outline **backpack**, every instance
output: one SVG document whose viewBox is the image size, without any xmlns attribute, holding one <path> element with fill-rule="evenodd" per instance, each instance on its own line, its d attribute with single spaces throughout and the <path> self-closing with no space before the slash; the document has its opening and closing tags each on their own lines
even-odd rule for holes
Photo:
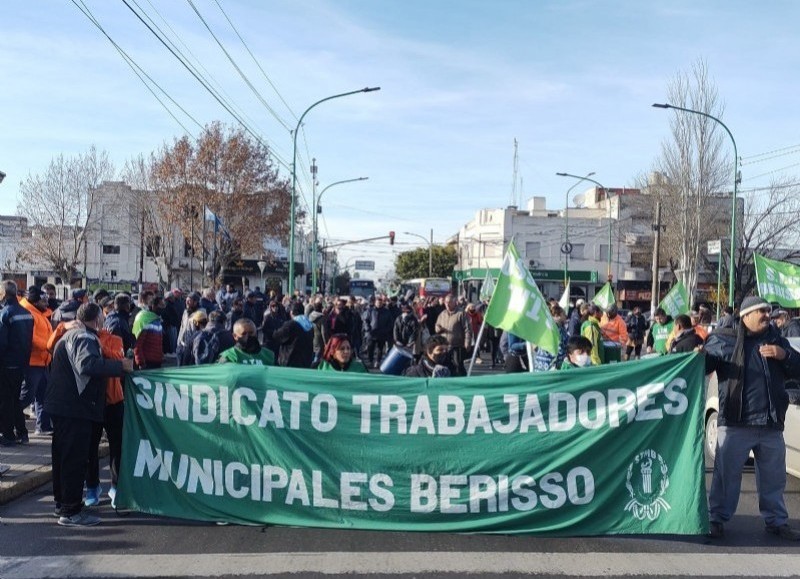
<svg viewBox="0 0 800 579">
<path fill-rule="evenodd" d="M 218 336 L 218 332 L 209 332 L 203 331 L 194 339 L 192 346 L 192 352 L 196 365 L 207 364 L 212 364 L 218 361 L 220 354 L 220 344 Z"/>
</svg>

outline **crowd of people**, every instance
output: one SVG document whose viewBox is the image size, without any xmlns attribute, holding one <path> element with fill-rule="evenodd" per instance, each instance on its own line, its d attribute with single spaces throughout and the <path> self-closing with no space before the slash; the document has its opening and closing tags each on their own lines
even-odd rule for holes
<svg viewBox="0 0 800 579">
<path fill-rule="evenodd" d="M 637 306 L 623 318 L 615 304 L 604 309 L 579 299 L 567 312 L 553 299 L 548 305 L 559 332 L 559 349 L 555 354 L 484 323 L 487 302 L 471 303 L 454 295 L 427 298 L 374 296 L 366 299 L 349 296 L 282 296 L 245 288 L 242 293 L 232 286 L 187 293 L 175 288 L 162 294 L 146 290 L 135 296 L 122 292 L 73 290 L 69 299 L 59 302 L 50 283 L 21 292 L 12 281 L 3 281 L 0 292 L 0 448 L 29 443 L 25 412 L 32 411 L 35 424 L 34 436 L 52 436 L 53 489 L 57 522 L 65 526 L 91 526 L 100 521 L 86 509 L 101 501 L 98 447 L 104 432 L 109 443 L 111 483 L 107 493 L 113 507 L 122 449 L 123 402 L 122 376 L 134 370 L 160 368 L 168 362 L 183 366 L 229 363 L 357 373 L 378 369 L 390 358 L 393 347 L 410 360 L 402 373 L 408 377 L 435 378 L 467 375 L 467 363 L 485 363 L 482 354 L 509 373 L 576 369 L 675 353 L 705 351 L 707 372 L 717 371 L 720 390 L 718 444 L 709 502 L 712 537 L 720 537 L 737 506 L 742 469 L 750 452 L 754 453 L 758 472 L 760 509 L 768 532 L 793 541 L 800 537 L 789 525 L 783 495 L 786 482 L 783 422 L 789 402 L 784 380 L 800 377 L 800 357 L 785 338 L 800 336 L 800 322 L 756 296 L 745 298 L 737 312 L 728 307 L 713 328 L 710 310 L 703 305 L 688 314 L 670 317 L 660 308 L 649 321 Z M 0 463 L 0 475 L 10 468 Z"/>
</svg>

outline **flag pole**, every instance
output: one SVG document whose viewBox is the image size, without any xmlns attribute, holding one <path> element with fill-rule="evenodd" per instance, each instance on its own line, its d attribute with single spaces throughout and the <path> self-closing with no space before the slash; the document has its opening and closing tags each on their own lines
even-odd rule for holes
<svg viewBox="0 0 800 579">
<path fill-rule="evenodd" d="M 471 376 L 471 373 L 478 353 L 480 349 L 480 345 L 482 336 L 486 325 L 486 321 L 484 316 L 476 341 L 475 346 L 473 349 L 472 355 L 467 373 L 467 377 Z"/>
<path fill-rule="evenodd" d="M 532 344 L 526 340 L 526 349 L 528 357 L 529 366 L 528 370 L 529 374 L 534 372 L 534 367 L 533 363 L 534 357 L 533 351 Z"/>
</svg>

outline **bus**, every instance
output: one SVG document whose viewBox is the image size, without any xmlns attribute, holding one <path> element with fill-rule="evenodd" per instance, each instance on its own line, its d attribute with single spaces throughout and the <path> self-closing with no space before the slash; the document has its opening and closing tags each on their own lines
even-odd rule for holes
<svg viewBox="0 0 800 579">
<path fill-rule="evenodd" d="M 400 296 L 407 296 L 409 291 L 412 291 L 414 295 L 421 298 L 432 297 L 442 297 L 452 292 L 451 280 L 444 278 L 418 278 L 402 281 L 400 288 Z"/>
<path fill-rule="evenodd" d="M 349 283 L 349 295 L 356 297 L 361 297 L 367 299 L 376 293 L 375 285 L 372 280 L 358 279 L 351 279 Z"/>
</svg>

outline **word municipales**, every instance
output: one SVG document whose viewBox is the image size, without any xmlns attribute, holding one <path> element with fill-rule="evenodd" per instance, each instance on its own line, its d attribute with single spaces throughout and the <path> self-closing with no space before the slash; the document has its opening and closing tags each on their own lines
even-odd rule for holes
<svg viewBox="0 0 800 579">
<path fill-rule="evenodd" d="M 680 416 L 688 410 L 687 381 L 677 376 L 667 383 L 657 382 L 633 388 L 610 388 L 605 391 L 585 391 L 578 396 L 565 392 L 546 393 L 547 411 L 543 412 L 539 394 L 493 394 L 489 405 L 486 395 L 460 396 L 449 394 L 435 394 L 435 404 L 427 393 L 407 398 L 388 394 L 356 394 L 351 397 L 352 409 L 360 413 L 359 432 L 363 434 L 439 435 L 527 433 L 533 427 L 539 432 L 565 432 L 577 427 L 593 430 L 607 426 L 614 428 L 634 422 L 661 420 L 666 416 Z M 195 423 L 234 424 L 264 428 L 299 430 L 311 428 L 319 432 L 329 432 L 337 426 L 340 403 L 334 395 L 326 393 L 312 395 L 302 391 L 268 389 L 258 392 L 252 388 L 152 382 L 140 376 L 132 379 L 136 387 L 135 402 L 141 409 L 154 412 L 157 417 Z"/>
<path fill-rule="evenodd" d="M 338 497 L 326 496 L 323 490 L 326 475 L 320 470 L 305 471 L 299 468 L 286 468 L 276 465 L 256 464 L 195 457 L 153 447 L 149 440 L 140 439 L 133 474 L 134 478 L 148 478 L 174 484 L 176 488 L 187 493 L 273 503 L 280 502 L 290 505 L 300 504 L 306 507 L 384 512 L 395 508 L 394 480 L 387 473 L 339 472 Z M 408 508 L 411 513 L 430 513 L 436 511 L 446 514 L 519 511 L 528 511 L 540 506 L 549 509 L 558 509 L 569 503 L 576 506 L 590 503 L 595 495 L 595 482 L 592 471 L 580 465 L 565 473 L 549 472 L 536 479 L 528 474 L 515 476 L 462 475 L 444 474 L 435 477 L 429 474 L 410 474 L 408 493 Z"/>
</svg>

